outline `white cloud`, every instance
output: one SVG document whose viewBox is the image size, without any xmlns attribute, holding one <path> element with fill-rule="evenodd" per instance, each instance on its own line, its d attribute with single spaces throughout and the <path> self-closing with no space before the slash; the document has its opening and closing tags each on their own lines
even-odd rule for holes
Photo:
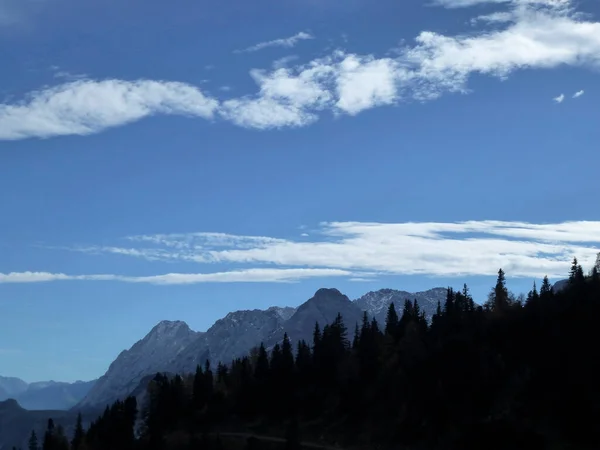
<svg viewBox="0 0 600 450">
<path fill-rule="evenodd" d="M 97 275 L 69 275 L 60 273 L 28 272 L 0 274 L 0 283 L 38 283 L 43 282 L 76 280 L 99 281 L 117 281 L 131 283 L 144 283 L 158 285 L 180 285 L 206 283 L 268 282 L 283 283 L 297 282 L 303 279 L 318 277 L 329 277 L 352 276 L 351 272 L 335 269 L 317 269 L 295 268 L 287 269 L 271 268 L 267 269 L 261 268 L 211 273 L 170 273 L 162 275 L 131 277 L 111 274 Z"/>
<path fill-rule="evenodd" d="M 573 95 L 573 98 L 578 98 L 584 95 L 585 91 L 583 90 L 581 90 L 577 92 Z"/>
<path fill-rule="evenodd" d="M 501 266 L 510 276 L 540 277 L 544 276 L 561 277 L 567 273 L 572 258 L 576 255 L 584 266 L 591 267 L 600 246 L 600 222 L 569 222 L 550 224 L 534 224 L 519 222 L 485 221 L 469 221 L 456 223 L 399 223 L 393 224 L 346 222 L 324 223 L 318 231 L 311 234 L 312 238 L 303 237 L 297 241 L 285 239 L 206 233 L 198 233 L 133 237 L 129 241 L 145 244 L 129 255 L 145 258 L 146 251 L 152 258 L 159 252 L 165 252 L 164 260 L 176 260 L 209 264 L 264 265 L 309 268 L 324 268 L 351 272 L 354 278 L 372 278 L 373 273 L 379 274 L 449 276 L 494 275 Z"/>
<path fill-rule="evenodd" d="M 527 6 L 548 7 L 558 9 L 567 7 L 571 4 L 571 0 L 435 0 L 434 4 L 448 8 L 461 8 L 470 7 L 487 4 L 489 5 L 496 4 L 512 4 L 516 6 Z"/>
<path fill-rule="evenodd" d="M 278 69 L 287 67 L 291 62 L 298 59 L 298 55 L 290 55 L 283 57 L 274 61 L 272 65 L 274 69 Z"/>
<path fill-rule="evenodd" d="M 62 79 L 70 81 L 80 80 L 89 78 L 87 74 L 80 74 L 72 73 L 66 70 L 63 70 L 58 66 L 53 65 L 50 69 L 54 72 L 53 77 L 58 79 Z"/>
<path fill-rule="evenodd" d="M 64 135 L 85 135 L 95 133 L 105 129 L 135 121 L 154 114 L 175 114 L 211 118 L 218 105 L 217 101 L 206 96 L 198 88 L 182 83 L 141 80 L 130 82 L 115 80 L 94 81 L 84 80 L 65 84 L 30 94 L 28 98 L 16 104 L 0 104 L 0 140 L 12 140 L 30 137 L 39 137 L 43 138 Z"/>
<path fill-rule="evenodd" d="M 269 41 L 263 42 L 257 44 L 242 50 L 236 50 L 235 53 L 248 52 L 254 52 L 265 48 L 272 47 L 285 47 L 290 48 L 294 46 L 299 42 L 303 40 L 307 40 L 314 39 L 312 35 L 306 32 L 300 32 L 290 37 L 277 39 Z"/>
<path fill-rule="evenodd" d="M 340 62 L 336 71 L 338 100 L 336 104 L 337 108 L 349 114 L 354 115 L 366 109 L 393 103 L 396 99 L 397 93 L 397 83 L 402 80 L 409 81 L 410 75 L 401 69 L 396 61 L 388 58 L 378 59 L 371 57 L 361 57 L 354 55 L 349 55 Z"/>
<path fill-rule="evenodd" d="M 557 97 L 553 98 L 554 101 L 559 104 L 563 102 L 565 98 L 565 95 L 563 94 L 561 94 Z"/>
<path fill-rule="evenodd" d="M 338 51 L 304 64 L 288 66 L 289 61 L 276 63 L 271 70 L 253 70 L 249 73 L 259 87 L 256 93 L 228 99 L 221 104 L 215 99 L 206 96 L 196 87 L 187 84 L 156 81 L 129 82 L 116 80 L 98 81 L 89 80 L 71 83 L 34 93 L 21 103 L 0 105 L 0 139 L 14 139 L 74 134 L 87 134 L 134 121 L 153 114 L 184 114 L 208 118 L 214 114 L 239 126 L 263 130 L 277 128 L 306 126 L 318 121 L 322 113 L 354 115 L 366 110 L 403 101 L 431 101 L 446 93 L 469 93 L 469 79 L 474 73 L 504 78 L 519 70 L 534 69 L 550 69 L 566 66 L 594 69 L 600 68 L 600 22 L 577 12 L 571 0 L 438 0 L 438 4 L 447 7 L 472 7 L 478 4 L 494 4 L 499 10 L 486 15 L 473 14 L 476 30 L 449 36 L 427 30 L 419 33 L 412 44 L 395 50 L 395 57 L 382 57 Z M 262 44 L 292 46 L 303 33 L 289 38 Z"/>
<path fill-rule="evenodd" d="M 256 96 L 230 100 L 223 102 L 220 112 L 222 116 L 236 124 L 244 127 L 262 129 L 285 127 L 304 126 L 316 121 L 318 117 L 314 112 L 323 109 L 331 102 L 332 94 L 318 82 L 328 75 L 330 67 L 319 64 L 314 64 L 297 74 L 286 68 L 279 68 L 270 73 L 254 69 L 251 74 L 255 81 L 260 87 L 260 91 Z"/>
<path fill-rule="evenodd" d="M 0 284 L 5 283 L 35 283 L 55 281 L 76 280 L 111 280 L 115 279 L 115 275 L 82 275 L 72 276 L 61 273 L 35 272 L 26 271 L 28 272 L 13 272 L 5 274 L 0 272 Z"/>
</svg>

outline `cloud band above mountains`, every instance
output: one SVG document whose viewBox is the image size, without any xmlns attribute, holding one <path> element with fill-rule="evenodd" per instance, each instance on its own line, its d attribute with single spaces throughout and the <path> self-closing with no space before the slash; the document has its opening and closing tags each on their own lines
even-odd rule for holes
<svg viewBox="0 0 600 450">
<path fill-rule="evenodd" d="M 396 57 L 378 57 L 372 54 L 360 55 L 341 51 L 292 67 L 250 71 L 259 89 L 255 94 L 222 101 L 189 84 L 167 81 L 81 80 L 30 93 L 27 97 L 16 103 L 0 104 L 0 140 L 12 140 L 36 137 L 41 138 L 65 135 L 87 135 L 159 114 L 173 114 L 225 120 L 246 128 L 263 129 L 306 126 L 318 120 L 322 113 L 354 115 L 371 108 L 407 101 L 431 101 L 446 93 L 467 92 L 469 76 L 476 73 L 505 78 L 516 70 L 533 69 L 551 69 L 564 65 L 587 68 L 600 68 L 600 24 L 577 12 L 571 0 L 438 0 L 436 4 L 449 8 L 474 6 L 485 3 L 496 4 L 502 11 L 474 18 L 474 27 L 470 33 L 448 36 L 428 31 L 421 32 L 414 40 L 414 45 L 396 49 Z"/>
<path fill-rule="evenodd" d="M 215 282 L 294 282 L 309 278 L 342 277 L 351 280 L 362 280 L 391 275 L 420 275 L 444 277 L 493 276 L 502 267 L 509 276 L 540 278 L 547 275 L 551 278 L 565 278 L 574 255 L 587 270 L 591 268 L 600 249 L 600 221 L 586 221 L 546 224 L 494 221 L 468 221 L 455 223 L 378 223 L 344 222 L 323 223 L 308 236 L 303 235 L 295 239 L 199 232 L 193 233 L 146 235 L 125 238 L 127 246 L 81 246 L 67 249 L 85 254 L 139 258 L 157 263 L 173 262 L 186 263 L 194 267 L 198 265 L 227 267 L 225 271 L 196 273 L 170 273 L 152 276 L 98 275 L 68 275 L 60 273 L 32 272 L 0 274 L 0 283 L 19 283 L 70 280 L 109 281 L 158 284 L 187 284 Z"/>
</svg>

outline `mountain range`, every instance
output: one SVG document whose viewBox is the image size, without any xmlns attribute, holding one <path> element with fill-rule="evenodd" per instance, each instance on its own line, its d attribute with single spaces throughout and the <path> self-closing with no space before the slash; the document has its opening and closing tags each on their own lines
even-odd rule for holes
<svg viewBox="0 0 600 450">
<path fill-rule="evenodd" d="M 311 343 L 316 321 L 322 327 L 334 320 L 337 314 L 341 314 L 348 329 L 348 338 L 352 340 L 355 324 L 361 324 L 364 311 L 383 326 L 389 305 L 393 301 L 400 316 L 405 300 L 416 300 L 429 319 L 435 313 L 438 302 L 444 304 L 447 288 L 436 288 L 415 293 L 388 289 L 370 292 L 353 301 L 336 289 L 320 289 L 309 299 L 298 307 L 272 307 L 265 310 L 243 310 L 232 312 L 217 321 L 205 332 L 192 331 L 184 321 L 162 321 L 152 328 L 148 334 L 127 350 L 122 351 L 110 365 L 106 373 L 96 381 L 69 383 L 48 382 L 28 384 L 16 378 L 0 378 L 0 450 L 4 450 L 16 444 L 25 446 L 28 436 L 32 429 L 42 434 L 47 418 L 51 417 L 69 432 L 74 424 L 77 412 L 82 412 L 85 423 L 96 418 L 106 406 L 129 395 L 135 395 L 142 405 L 147 385 L 156 372 L 177 373 L 191 373 L 208 359 L 213 366 L 219 362 L 228 363 L 238 357 L 245 356 L 262 342 L 269 349 L 282 340 L 286 332 L 293 343 L 303 339 Z M 43 407 L 44 411 L 26 411 Z"/>
<path fill-rule="evenodd" d="M 310 343 L 316 321 L 322 326 L 333 321 L 339 312 L 342 316 L 352 339 L 355 324 L 362 322 L 363 310 L 383 325 L 389 304 L 394 302 L 400 315 L 405 299 L 416 300 L 429 318 L 435 313 L 438 301 L 444 303 L 447 288 L 435 288 L 427 291 L 415 293 L 386 289 L 368 293 L 353 301 L 336 289 L 320 289 L 308 300 L 296 308 L 288 307 L 272 307 L 265 310 L 244 310 L 232 312 L 217 321 L 205 332 L 192 331 L 184 321 L 161 321 L 142 339 L 119 355 L 82 401 L 76 405 L 75 409 L 97 409 L 123 398 L 139 388 L 140 383 L 147 383 L 148 376 L 158 372 L 191 373 L 198 364 L 204 364 L 207 359 L 214 365 L 219 362 L 228 363 L 234 359 L 246 355 L 262 342 L 269 349 L 282 340 L 286 332 L 293 343 L 303 339 Z"/>
<path fill-rule="evenodd" d="M 47 381 L 28 383 L 18 378 L 0 376 L 0 401 L 11 399 L 16 400 L 20 406 L 28 410 L 66 410 L 71 408 L 84 398 L 96 382 L 96 380 L 86 382 L 78 381 L 72 383 L 51 381 Z"/>
</svg>

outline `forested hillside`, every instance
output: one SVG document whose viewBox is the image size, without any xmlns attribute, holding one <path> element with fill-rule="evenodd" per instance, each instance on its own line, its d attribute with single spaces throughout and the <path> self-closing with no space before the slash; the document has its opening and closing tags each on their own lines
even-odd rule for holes
<svg viewBox="0 0 600 450">
<path fill-rule="evenodd" d="M 148 405 L 136 405 L 134 397 L 114 404 L 85 431 L 80 427 L 71 443 L 52 428 L 38 442 L 46 450 L 136 450 L 260 448 L 437 449 L 600 449 L 600 339 L 598 323 L 600 316 L 600 276 L 596 267 L 586 277 L 575 259 L 566 289 L 554 293 L 546 277 L 538 292 L 535 284 L 523 303 L 509 294 L 502 269 L 485 305 L 475 304 L 466 285 L 460 293 L 450 289 L 429 323 L 416 300 L 390 306 L 384 324 L 365 316 L 361 324 L 346 324 L 341 316 L 329 324 L 315 324 L 312 342 L 301 341 L 294 349 L 287 337 L 268 354 L 264 346 L 227 365 L 197 367 L 196 373 L 170 377 L 158 373 L 149 386 Z M 347 338 L 349 326 L 357 330 L 351 343 Z"/>
</svg>

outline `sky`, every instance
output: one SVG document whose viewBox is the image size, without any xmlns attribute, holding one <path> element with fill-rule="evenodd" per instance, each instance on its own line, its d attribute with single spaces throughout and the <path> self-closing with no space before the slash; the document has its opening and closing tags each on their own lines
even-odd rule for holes
<svg viewBox="0 0 600 450">
<path fill-rule="evenodd" d="M 0 0 L 0 375 L 19 377 L 27 381 L 93 379 L 103 374 L 117 355 L 141 338 L 160 320 L 183 320 L 200 332 L 231 310 L 302 304 L 320 287 L 336 287 L 353 299 L 380 287 L 413 291 L 468 284 L 478 302 L 484 302 L 500 267 L 507 273 L 509 288 L 519 294 L 547 275 L 554 281 L 566 277 L 573 257 L 590 270 L 600 247 L 600 209 L 598 205 L 599 130 L 600 4 L 594 0 L 354 0 L 162 1 L 156 0 Z"/>
</svg>

